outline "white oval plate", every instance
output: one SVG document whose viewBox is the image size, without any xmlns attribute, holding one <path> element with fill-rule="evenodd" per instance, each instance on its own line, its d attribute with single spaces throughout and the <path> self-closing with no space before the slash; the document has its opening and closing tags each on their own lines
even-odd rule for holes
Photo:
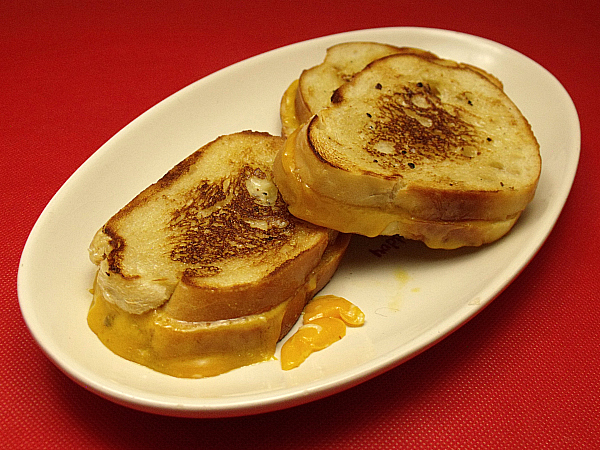
<svg viewBox="0 0 600 450">
<path fill-rule="evenodd" d="M 580 134 L 577 112 L 567 92 L 549 72 L 523 55 L 500 44 L 469 35 L 441 30 L 414 28 L 385 28 L 344 33 L 299 43 L 248 59 L 193 83 L 144 113 L 109 140 L 72 175 L 44 210 L 33 229 L 23 251 L 18 278 L 18 292 L 22 314 L 34 338 L 50 359 L 77 383 L 109 400 L 141 410 L 168 415 L 194 417 L 236 416 L 270 411 L 304 403 L 344 390 L 396 366 L 442 339 L 480 311 L 517 276 L 545 241 L 566 201 L 579 162 Z M 435 252 L 415 243 L 402 244 L 397 238 L 355 238 L 345 260 L 325 291 L 346 297 L 364 310 L 368 322 L 361 328 L 349 329 L 346 337 L 329 348 L 313 355 L 299 368 L 284 373 L 276 360 L 231 371 L 218 377 L 197 380 L 172 378 L 116 356 L 105 348 L 87 326 L 86 319 L 95 267 L 88 261 L 87 248 L 96 230 L 117 210 L 187 155 L 220 135 L 247 129 L 280 133 L 278 110 L 281 95 L 302 70 L 322 61 L 326 47 L 349 40 L 369 40 L 427 49 L 444 57 L 480 66 L 503 80 L 506 91 L 529 120 L 541 145 L 543 168 L 537 195 L 510 234 L 496 243 L 482 248 Z"/>
</svg>

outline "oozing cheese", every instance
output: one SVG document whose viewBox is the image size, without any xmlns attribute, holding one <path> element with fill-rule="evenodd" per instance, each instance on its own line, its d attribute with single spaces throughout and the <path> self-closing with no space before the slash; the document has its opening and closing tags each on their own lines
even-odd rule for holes
<svg viewBox="0 0 600 450">
<path fill-rule="evenodd" d="M 187 322 L 173 319 L 160 308 L 141 314 L 131 314 L 106 300 L 99 289 L 94 289 L 93 301 L 88 314 L 88 325 L 106 347 L 118 356 L 172 376 L 186 378 L 201 378 L 219 375 L 236 368 L 273 359 L 283 320 L 288 301 L 267 312 L 233 319 L 210 322 Z M 346 335 L 346 325 L 355 327 L 364 324 L 364 313 L 355 305 L 343 298 L 331 295 L 326 295 L 314 298 L 305 308 L 304 325 L 283 344 L 281 351 L 281 366 L 284 371 L 300 366 L 312 352 L 324 349 Z"/>
<path fill-rule="evenodd" d="M 281 327 L 283 316 L 286 310 L 287 301 L 267 312 L 240 318 L 210 322 L 187 322 L 175 320 L 164 313 L 160 308 L 141 314 L 133 314 L 126 312 L 104 299 L 99 290 L 95 289 L 93 302 L 88 314 L 88 325 L 106 347 L 114 353 L 126 359 L 143 365 L 155 370 L 175 377 L 198 378 L 218 375 L 239 367 L 269 360 L 273 358 Z"/>
<path fill-rule="evenodd" d="M 278 192 L 277 188 L 273 182 L 269 180 L 253 176 L 246 180 L 246 187 L 250 194 L 263 206 L 272 206 L 276 203 Z"/>
<path fill-rule="evenodd" d="M 282 128 L 284 136 L 289 135 L 301 125 L 297 117 L 295 104 L 299 80 L 295 80 L 289 86 L 282 97 L 280 108 L 280 113 L 282 124 Z"/>
<path fill-rule="evenodd" d="M 363 326 L 365 319 L 365 315 L 358 307 L 347 300 L 341 297 L 333 295 L 324 295 L 318 297 L 312 301 L 305 307 L 303 315 L 303 322 L 308 323 L 320 318 L 327 317 L 340 318 L 346 325 L 353 326 Z"/>
<path fill-rule="evenodd" d="M 344 298 L 330 295 L 316 297 L 305 307 L 303 319 L 304 323 L 283 345 L 281 351 L 281 365 L 283 370 L 289 370 L 297 367 L 304 362 L 309 355 L 325 348 L 344 337 L 346 333 L 346 325 L 355 326 L 363 326 L 365 318 L 364 313 L 356 306 Z"/>
</svg>

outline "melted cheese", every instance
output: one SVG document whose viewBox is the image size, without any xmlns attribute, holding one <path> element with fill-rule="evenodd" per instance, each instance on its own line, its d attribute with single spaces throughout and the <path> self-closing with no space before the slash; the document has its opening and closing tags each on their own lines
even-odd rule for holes
<svg viewBox="0 0 600 450">
<path fill-rule="evenodd" d="M 142 314 L 129 314 L 103 298 L 99 290 L 95 288 L 93 301 L 88 314 L 88 325 L 106 347 L 117 355 L 155 370 L 175 377 L 198 378 L 218 375 L 239 367 L 273 359 L 287 302 L 265 313 L 233 319 L 210 322 L 186 322 L 176 320 L 164 313 L 161 308 Z"/>
<path fill-rule="evenodd" d="M 254 176 L 246 179 L 246 188 L 253 198 L 258 201 L 258 203 L 264 206 L 272 206 L 276 203 L 278 192 L 277 188 L 273 182 L 269 180 L 260 178 Z"/>
<path fill-rule="evenodd" d="M 360 326 L 364 325 L 365 315 L 358 307 L 347 300 L 341 297 L 333 295 L 326 295 L 318 297 L 307 305 L 304 311 L 303 320 L 306 324 L 320 318 L 327 317 L 337 318 L 343 321 L 346 325 L 353 326 Z"/>
<path fill-rule="evenodd" d="M 141 314 L 131 314 L 106 300 L 98 288 L 93 290 L 93 301 L 88 313 L 88 325 L 106 347 L 117 355 L 167 375 L 185 378 L 201 378 L 219 375 L 236 368 L 273 359 L 283 320 L 289 300 L 264 313 L 232 319 L 209 322 L 187 322 L 173 319 L 160 308 Z M 311 353 L 324 349 L 345 336 L 347 326 L 361 326 L 365 321 L 364 313 L 356 306 L 342 297 L 327 295 L 314 298 L 304 309 L 304 325 L 283 344 L 281 351 L 281 365 L 283 370 L 289 370 L 302 364 Z"/>
<path fill-rule="evenodd" d="M 289 370 L 297 367 L 305 361 L 313 352 L 321 350 L 329 346 L 344 337 L 346 333 L 346 325 L 355 326 L 363 326 L 365 318 L 364 314 L 358 307 L 342 297 L 330 295 L 315 297 L 305 308 L 303 318 L 304 324 L 283 345 L 281 351 L 281 365 L 283 370 Z"/>
<path fill-rule="evenodd" d="M 289 135 L 301 125 L 296 114 L 296 98 L 299 81 L 298 79 L 293 81 L 287 89 L 282 97 L 280 108 L 280 115 L 282 123 L 282 128 L 284 136 Z"/>
</svg>

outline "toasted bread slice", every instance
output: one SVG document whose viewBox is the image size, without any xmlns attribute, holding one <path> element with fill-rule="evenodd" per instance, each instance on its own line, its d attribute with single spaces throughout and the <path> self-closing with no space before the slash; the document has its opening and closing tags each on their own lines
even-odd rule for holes
<svg viewBox="0 0 600 450">
<path fill-rule="evenodd" d="M 428 242 L 428 234 L 432 233 L 431 246 L 447 248 L 490 242 L 508 232 L 535 193 L 541 169 L 539 146 L 529 124 L 516 106 L 506 95 L 495 77 L 467 65 L 419 54 L 396 54 L 376 60 L 335 91 L 331 106 L 322 110 L 291 137 L 275 165 L 275 180 L 293 214 L 318 224 L 342 231 L 374 236 L 380 234 L 403 234 Z M 454 229 L 452 237 L 440 239 L 446 229 Z M 351 214 L 356 218 L 351 221 L 346 220 Z"/>
<path fill-rule="evenodd" d="M 331 96 L 335 90 L 376 59 L 396 53 L 416 53 L 434 57 L 435 55 L 420 49 L 405 47 L 398 47 L 391 45 L 373 42 L 345 42 L 333 46 L 327 49 L 325 57 L 321 64 L 305 70 L 301 73 L 299 79 L 294 81 L 286 91 L 281 101 L 280 110 L 283 136 L 288 136 L 299 126 L 320 110 L 330 105 Z"/>
<path fill-rule="evenodd" d="M 323 253 L 335 236 L 331 230 L 305 222 L 291 215 L 271 179 L 273 159 L 285 140 L 265 133 L 243 132 L 221 137 L 198 150 L 172 169 L 159 181 L 142 192 L 116 214 L 98 231 L 90 247 L 90 257 L 99 267 L 96 285 L 105 298 L 130 313 L 139 314 L 163 306 L 173 318 L 189 321 L 210 321 L 233 318 L 267 311 L 295 294 L 322 259 Z"/>
</svg>

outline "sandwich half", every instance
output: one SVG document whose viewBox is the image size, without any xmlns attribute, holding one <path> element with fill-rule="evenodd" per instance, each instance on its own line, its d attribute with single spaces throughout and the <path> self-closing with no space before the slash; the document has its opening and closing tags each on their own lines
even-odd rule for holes
<svg viewBox="0 0 600 450">
<path fill-rule="evenodd" d="M 330 280 L 348 244 L 350 237 L 292 216 L 272 180 L 272 168 L 275 156 L 284 144 L 284 138 L 247 131 L 221 137 L 199 149 L 142 192 L 110 219 L 95 235 L 89 249 L 90 258 L 98 267 L 94 290 L 94 300 L 88 318 L 89 325 L 106 346 L 119 355 L 170 375 L 185 377 L 199 377 L 216 375 L 237 367 L 272 358 L 276 344 L 294 325 L 308 300 Z"/>
<path fill-rule="evenodd" d="M 473 66 L 439 58 L 432 54 L 413 52 L 389 55 L 375 60 L 334 91 L 329 105 L 318 111 L 290 135 L 274 166 L 274 179 L 292 214 L 316 224 L 343 232 L 370 236 L 400 234 L 406 238 L 420 240 L 430 247 L 450 249 L 465 246 L 477 246 L 497 240 L 510 230 L 534 195 L 541 170 L 539 145 L 527 120 L 503 90 L 502 85 L 495 77 Z"/>
</svg>

